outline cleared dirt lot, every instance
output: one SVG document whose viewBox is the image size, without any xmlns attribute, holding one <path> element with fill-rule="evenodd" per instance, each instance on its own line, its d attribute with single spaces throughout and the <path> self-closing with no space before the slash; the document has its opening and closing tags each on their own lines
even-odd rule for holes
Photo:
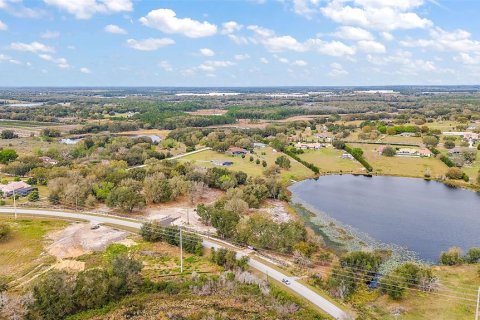
<svg viewBox="0 0 480 320">
<path fill-rule="evenodd" d="M 47 253 L 60 259 L 77 257 L 94 251 L 102 251 L 111 243 L 125 240 L 128 234 L 127 232 L 121 231 L 105 226 L 101 226 L 97 229 L 93 230 L 91 228 L 92 225 L 88 223 L 75 223 L 62 230 L 57 231 L 48 235 L 48 238 L 53 241 L 47 248 Z"/>
<path fill-rule="evenodd" d="M 200 218 L 195 211 L 197 204 L 211 204 L 223 196 L 224 192 L 219 190 L 211 189 L 207 188 L 200 198 L 193 203 L 186 197 L 178 199 L 176 201 L 169 203 L 156 205 L 147 209 L 147 219 L 152 220 L 160 220 L 168 218 L 169 220 L 173 220 L 172 224 L 177 225 L 186 226 L 193 229 L 204 232 L 214 232 L 214 228 L 206 226 L 201 223 Z"/>
</svg>

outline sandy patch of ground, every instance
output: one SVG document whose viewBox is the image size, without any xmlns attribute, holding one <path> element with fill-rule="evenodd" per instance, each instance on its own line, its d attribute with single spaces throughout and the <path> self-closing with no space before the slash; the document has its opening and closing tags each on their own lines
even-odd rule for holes
<svg viewBox="0 0 480 320">
<path fill-rule="evenodd" d="M 77 272 L 82 271 L 85 269 L 85 262 L 73 260 L 63 260 L 63 259 L 59 261 L 54 266 L 54 268 L 60 270 L 73 271 Z"/>
<path fill-rule="evenodd" d="M 211 204 L 223 196 L 224 192 L 213 189 L 207 189 L 197 201 L 192 204 L 188 198 L 181 198 L 173 202 L 158 205 L 151 207 L 146 210 L 147 214 L 147 219 L 152 220 L 171 220 L 173 225 L 179 225 L 188 227 L 201 232 L 214 232 L 215 230 L 213 227 L 205 226 L 201 221 L 195 210 L 198 204 Z"/>
<path fill-rule="evenodd" d="M 126 240 L 127 232 L 115 230 L 109 227 L 103 226 L 95 230 L 91 230 L 91 224 L 85 223 L 77 223 L 71 225 L 64 229 L 50 234 L 49 237 L 54 242 L 47 247 L 48 253 L 60 259 L 77 257 L 93 251 L 103 251 L 110 243 Z"/>
<path fill-rule="evenodd" d="M 284 201 L 268 199 L 263 207 L 259 209 L 251 209 L 256 211 L 257 212 L 265 213 L 271 217 L 274 221 L 279 223 L 283 222 L 287 222 L 291 220 L 292 220 L 292 216 L 288 213 L 287 205 Z"/>
<path fill-rule="evenodd" d="M 227 113 L 228 111 L 229 110 L 221 109 L 202 109 L 204 110 L 199 110 L 191 112 L 185 112 L 192 115 L 223 115 Z"/>
</svg>

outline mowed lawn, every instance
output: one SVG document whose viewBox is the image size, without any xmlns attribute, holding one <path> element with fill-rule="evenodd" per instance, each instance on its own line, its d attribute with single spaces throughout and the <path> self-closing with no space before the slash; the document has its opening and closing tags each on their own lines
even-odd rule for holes
<svg viewBox="0 0 480 320">
<path fill-rule="evenodd" d="M 361 148 L 364 152 L 364 158 L 374 167 L 374 173 L 389 175 L 395 175 L 411 177 L 423 177 L 427 169 L 429 169 L 431 173 L 431 177 L 434 178 L 445 174 L 448 168 L 444 163 L 439 160 L 432 157 L 431 158 L 411 157 L 387 157 L 379 154 L 377 150 L 381 145 L 355 144 L 348 144 L 354 148 Z"/>
<path fill-rule="evenodd" d="M 394 143 L 411 144 L 422 145 L 423 141 L 421 137 L 405 137 L 397 135 L 384 135 L 383 138 L 378 140 L 379 142 L 386 143 Z"/>
<path fill-rule="evenodd" d="M 267 167 L 275 164 L 276 159 L 284 153 L 274 152 L 272 148 L 267 147 L 254 150 L 255 154 L 248 154 L 243 158 L 239 156 L 233 156 L 226 154 L 217 152 L 212 150 L 208 150 L 194 154 L 189 155 L 178 159 L 180 161 L 193 161 L 198 166 L 209 168 L 214 167 L 226 168 L 230 170 L 238 171 L 242 171 L 246 173 L 250 176 L 262 176 L 265 169 L 261 163 L 264 159 L 267 163 Z M 313 176 L 313 172 L 293 159 L 289 157 L 291 164 L 291 168 L 288 170 L 281 170 L 281 176 L 284 181 L 305 179 Z M 233 165 L 226 167 L 217 166 L 211 163 L 212 160 L 225 160 L 232 161 Z M 256 159 L 260 159 L 260 164 L 256 164 Z M 254 160 L 250 162 L 250 156 L 253 156 Z"/>
<path fill-rule="evenodd" d="M 54 258 L 44 253 L 44 245 L 46 244 L 45 235 L 50 232 L 64 228 L 68 223 L 64 221 L 45 218 L 28 218 L 22 217 L 14 220 L 12 216 L 2 216 L 0 218 L 0 223 L 5 223 L 10 226 L 12 233 L 9 239 L 0 243 L 0 277 L 6 277 L 10 280 L 17 279 L 31 271 L 36 267 L 42 264 L 49 264 L 55 261 Z"/>
<path fill-rule="evenodd" d="M 318 150 L 307 150 L 302 154 L 298 155 L 301 159 L 313 164 L 317 166 L 320 170 L 320 172 L 326 174 L 326 173 L 355 172 L 363 172 L 363 166 L 355 160 L 342 159 L 341 157 L 344 152 L 333 148 L 323 148 Z"/>
<path fill-rule="evenodd" d="M 476 290 L 480 285 L 480 277 L 478 277 L 478 265 L 464 265 L 466 266 L 446 267 L 435 267 L 435 274 L 444 285 L 439 287 L 437 291 L 433 293 L 426 293 L 413 290 L 408 290 L 406 298 L 396 302 L 385 296 L 382 297 L 373 304 L 381 314 L 381 319 L 390 320 L 421 320 L 425 319 L 448 320 L 452 319 L 461 320 L 467 320 L 474 319 L 475 311 L 475 306 Z M 398 307 L 404 310 L 400 316 L 394 316 L 388 311 Z"/>
</svg>

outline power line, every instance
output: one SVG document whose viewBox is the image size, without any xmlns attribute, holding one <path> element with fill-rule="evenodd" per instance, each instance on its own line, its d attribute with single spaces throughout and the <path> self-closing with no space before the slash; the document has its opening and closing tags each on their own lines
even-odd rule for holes
<svg viewBox="0 0 480 320">
<path fill-rule="evenodd" d="M 471 302 L 476 302 L 476 299 L 469 299 L 464 297 L 452 295 L 446 295 L 441 293 L 435 292 L 428 292 L 418 289 L 402 286 L 390 284 L 388 285 L 395 288 L 410 290 L 418 291 L 419 292 L 432 294 L 444 297 L 452 298 L 466 301 Z M 362 277 L 356 276 L 346 275 L 342 275 L 343 277 L 356 280 L 362 280 Z M 323 275 L 327 275 L 326 273 Z M 365 280 L 364 277 L 363 280 Z"/>
<path fill-rule="evenodd" d="M 357 267 L 348 267 L 351 269 L 355 269 L 358 271 L 372 273 L 373 271 L 376 275 L 385 277 L 386 276 L 392 277 L 398 279 L 400 279 L 412 285 L 418 285 L 413 281 L 417 280 L 415 278 L 405 277 L 399 276 L 399 275 L 380 273 L 378 271 L 374 271 Z M 443 280 L 436 278 L 438 280 L 438 284 L 440 284 L 444 286 L 449 289 L 458 290 L 457 288 L 452 288 L 444 284 L 449 284 L 454 285 L 458 287 L 458 284 L 444 280 Z M 471 290 L 475 292 L 478 290 L 470 289 L 470 286 L 476 288 L 476 286 L 472 285 L 464 285 L 463 287 L 468 290 Z M 283 256 L 288 257 L 293 257 L 291 255 L 287 255 L 282 253 Z M 330 266 L 336 266 L 331 263 L 327 264 Z M 152 227 L 158 227 L 162 228 L 161 227 L 157 225 Z M 197 235 L 196 233 L 191 232 L 189 233 Z M 271 252 L 278 253 L 274 251 L 273 251 L 269 251 Z M 462 293 L 465 291 L 458 291 Z M 263 252 L 263 249 L 259 250 Z M 452 292 L 454 291 L 448 290 Z M 244 246 L 244 244 L 241 245 Z"/>
<path fill-rule="evenodd" d="M 339 276 L 343 276 L 346 275 L 341 273 L 346 273 L 352 275 L 362 278 L 365 280 L 367 279 L 367 275 L 366 274 L 360 275 L 354 271 L 348 270 L 348 266 L 347 269 L 339 269 L 339 271 L 337 274 L 341 275 Z M 410 287 L 413 287 L 420 291 L 427 293 L 431 293 L 436 291 L 430 290 L 426 290 L 420 285 L 411 282 L 405 281 L 406 285 Z M 443 292 L 447 293 L 451 293 L 456 295 L 469 296 L 476 296 L 466 292 L 462 292 L 447 290 L 444 289 Z M 405 279 L 399 278 L 399 280 L 403 280 Z M 389 286 L 392 284 L 386 284 Z M 440 290 L 435 290 L 438 291 L 442 291 Z"/>
</svg>

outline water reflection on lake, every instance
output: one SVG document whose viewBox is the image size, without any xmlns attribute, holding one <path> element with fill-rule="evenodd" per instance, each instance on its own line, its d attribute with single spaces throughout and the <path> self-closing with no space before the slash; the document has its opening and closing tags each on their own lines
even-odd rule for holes
<svg viewBox="0 0 480 320">
<path fill-rule="evenodd" d="M 449 187 L 441 183 L 419 179 L 381 176 L 369 177 L 346 175 L 321 176 L 318 180 L 307 180 L 297 183 L 290 187 L 296 202 L 303 203 L 317 210 L 324 212 L 341 223 L 354 227 L 359 231 L 365 232 L 375 239 L 385 243 L 403 246 L 418 253 L 422 259 L 436 262 L 441 251 L 447 250 L 450 246 L 458 246 L 465 250 L 471 247 L 480 246 L 480 194 L 466 190 Z"/>
</svg>

